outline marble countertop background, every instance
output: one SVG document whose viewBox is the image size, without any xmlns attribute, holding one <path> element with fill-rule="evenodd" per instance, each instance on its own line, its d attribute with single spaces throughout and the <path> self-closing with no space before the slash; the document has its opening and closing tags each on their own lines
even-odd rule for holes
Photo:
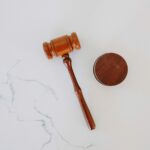
<svg viewBox="0 0 150 150">
<path fill-rule="evenodd" d="M 150 150 L 150 52 L 150 0 L 144 0 L 67 0 L 0 0 L 0 150 Z M 70 55 L 73 61 L 73 67 L 77 78 L 85 96 L 86 101 L 90 108 L 96 123 L 96 129 L 92 131 L 88 129 L 82 113 L 77 99 L 74 93 L 71 81 L 67 71 L 59 57 L 52 60 L 48 60 L 45 55 L 42 48 L 42 43 L 49 40 L 64 34 L 69 34 L 74 31 L 78 33 L 82 49 L 79 51 L 75 51 Z M 111 87 L 100 85 L 95 79 L 92 70 L 95 59 L 99 56 L 107 52 L 114 52 L 118 53 L 124 57 L 128 63 L 129 71 L 128 75 L 124 82 L 117 86 Z"/>
</svg>

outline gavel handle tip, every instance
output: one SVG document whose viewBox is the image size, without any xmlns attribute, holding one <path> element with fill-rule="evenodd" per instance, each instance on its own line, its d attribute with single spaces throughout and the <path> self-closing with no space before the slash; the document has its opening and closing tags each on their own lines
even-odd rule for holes
<svg viewBox="0 0 150 150">
<path fill-rule="evenodd" d="M 88 105 L 87 105 L 85 100 L 81 89 L 80 89 L 76 91 L 76 94 L 80 103 L 80 105 L 84 114 L 90 129 L 92 130 L 96 128 L 96 126 L 94 120 L 88 107 Z"/>
</svg>

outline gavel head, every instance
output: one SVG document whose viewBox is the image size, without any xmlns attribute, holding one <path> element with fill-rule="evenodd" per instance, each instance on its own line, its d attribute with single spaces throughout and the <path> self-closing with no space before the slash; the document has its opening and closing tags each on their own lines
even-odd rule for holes
<svg viewBox="0 0 150 150">
<path fill-rule="evenodd" d="M 70 36 L 66 35 L 62 36 L 52 40 L 49 42 L 44 42 L 43 45 L 44 50 L 46 54 L 49 59 L 53 58 L 53 56 L 64 56 L 64 55 L 69 53 L 70 52 L 74 50 L 72 49 L 80 49 L 81 46 L 76 33 L 74 31 Z"/>
</svg>

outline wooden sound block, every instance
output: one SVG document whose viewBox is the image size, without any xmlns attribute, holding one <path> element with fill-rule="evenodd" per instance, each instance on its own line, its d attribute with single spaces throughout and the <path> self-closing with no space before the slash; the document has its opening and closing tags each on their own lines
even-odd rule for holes
<svg viewBox="0 0 150 150">
<path fill-rule="evenodd" d="M 107 53 L 97 58 L 94 64 L 93 70 L 95 77 L 98 81 L 99 82 L 105 85 L 110 86 L 116 85 L 121 83 L 125 78 L 127 74 L 128 70 L 128 67 L 126 61 L 125 62 L 124 58 L 117 54 L 113 53 Z"/>
</svg>

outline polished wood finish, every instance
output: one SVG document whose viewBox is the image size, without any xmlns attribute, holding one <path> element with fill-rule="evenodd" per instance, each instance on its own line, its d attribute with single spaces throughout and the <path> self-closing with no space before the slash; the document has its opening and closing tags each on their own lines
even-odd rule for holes
<svg viewBox="0 0 150 150">
<path fill-rule="evenodd" d="M 77 81 L 73 71 L 72 66 L 71 60 L 68 53 L 72 52 L 75 49 L 80 49 L 81 46 L 76 33 L 74 32 L 69 36 L 67 35 L 59 37 L 50 41 L 51 42 L 44 42 L 43 45 L 44 50 L 46 54 L 49 59 L 53 58 L 53 56 L 61 56 L 63 57 L 63 61 L 69 72 L 74 88 L 76 94 L 80 103 L 80 105 L 84 114 L 88 124 L 91 130 L 94 129 L 95 129 L 95 123 L 93 118 L 87 105 L 83 96 L 82 91 Z"/>
<path fill-rule="evenodd" d="M 53 58 L 53 56 L 63 56 L 63 55 L 71 52 L 72 51 L 74 50 L 72 49 L 80 49 L 81 46 L 76 33 L 74 31 L 70 36 L 66 35 L 62 36 L 52 40 L 49 42 L 44 42 L 43 45 L 44 50 L 46 54 L 49 59 Z"/>
<path fill-rule="evenodd" d="M 96 128 L 95 124 L 94 120 L 87 105 L 83 96 L 82 91 L 77 81 L 72 68 L 72 63 L 70 58 L 69 55 L 65 55 L 62 57 L 64 57 L 63 61 L 67 68 L 69 72 L 74 88 L 74 90 L 77 96 L 80 103 L 80 105 L 87 121 L 91 130 Z"/>
<path fill-rule="evenodd" d="M 107 53 L 101 56 L 95 61 L 93 69 L 94 74 L 96 79 L 101 83 L 105 85 L 111 86 L 116 85 L 120 83 L 124 80 L 126 76 L 128 71 L 128 67 L 126 61 L 120 55 L 113 53 Z"/>
</svg>

